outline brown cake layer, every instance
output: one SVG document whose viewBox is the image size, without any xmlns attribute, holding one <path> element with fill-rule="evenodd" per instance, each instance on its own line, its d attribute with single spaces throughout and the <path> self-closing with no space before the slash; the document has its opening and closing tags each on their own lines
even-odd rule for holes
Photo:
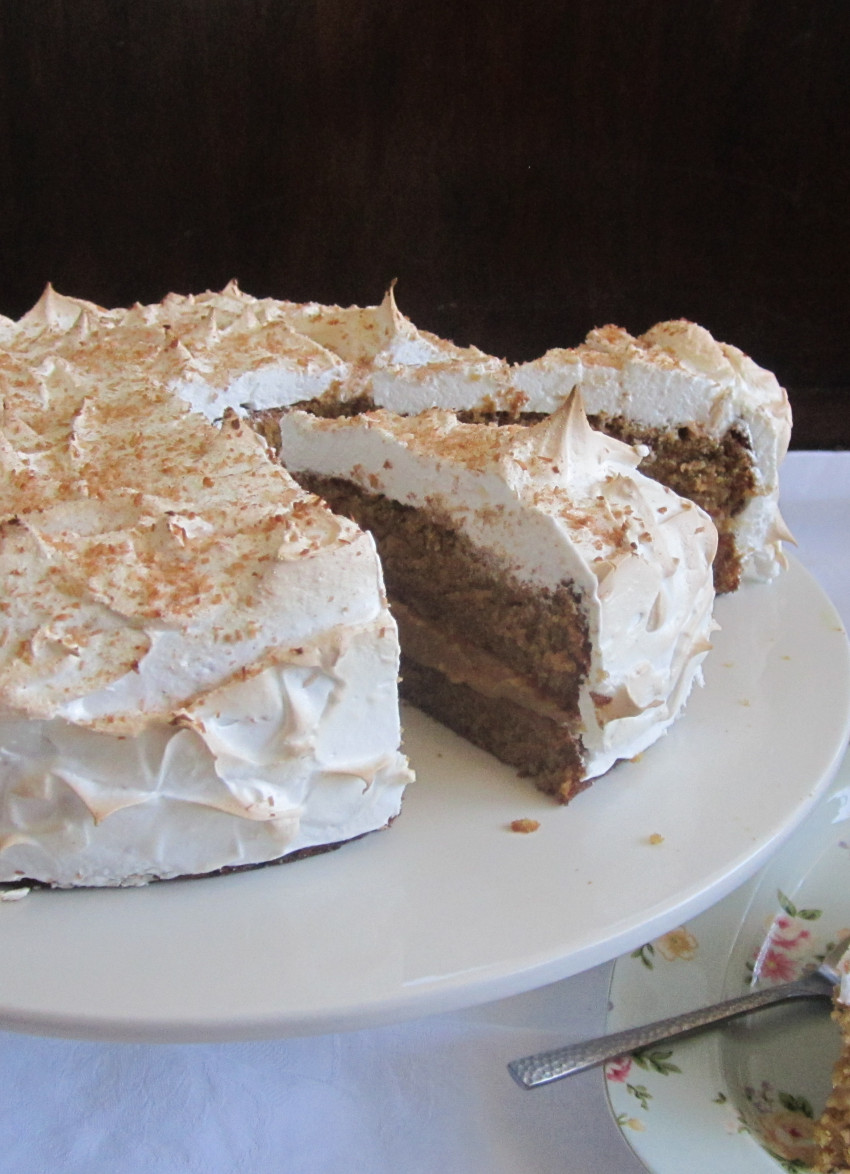
<svg viewBox="0 0 850 1174">
<path fill-rule="evenodd" d="M 488 697 L 509 699 L 517 705 L 547 717 L 561 724 L 575 722 L 575 713 L 565 709 L 556 701 L 536 687 L 534 683 L 487 652 L 459 636 L 445 632 L 438 623 L 424 619 L 405 604 L 395 600 L 391 606 L 398 626 L 400 641 L 408 659 L 438 671 L 454 684 L 463 684 Z"/>
<path fill-rule="evenodd" d="M 833 1074 L 833 1090 L 828 1099 L 825 1111 L 815 1126 L 814 1136 L 819 1151 L 813 1169 L 824 1174 L 837 1174 L 850 1170 L 850 1007 L 836 1003 L 832 1014 L 842 1033 L 844 1043 L 842 1055 L 837 1062 Z"/>
<path fill-rule="evenodd" d="M 369 396 L 361 395 L 347 399 L 339 398 L 336 388 L 323 396 L 294 404 L 289 407 L 276 407 L 254 411 L 250 413 L 251 424 L 266 440 L 273 451 L 278 453 L 281 441 L 280 428 L 280 420 L 285 412 L 296 409 L 305 411 L 322 418 L 334 418 L 351 417 L 375 410 L 375 404 Z"/>
<path fill-rule="evenodd" d="M 402 652 L 400 691 L 403 697 L 446 726 L 517 770 L 520 775 L 533 777 L 538 788 L 565 803 L 590 784 L 582 779 L 583 768 L 581 746 L 577 736 L 565 725 L 513 703 L 506 698 L 485 696 L 466 685 L 453 683 L 442 673 L 410 659 Z"/>
<path fill-rule="evenodd" d="M 325 499 L 335 512 L 347 515 L 374 535 L 381 559 L 389 598 L 409 606 L 425 620 L 437 622 L 442 630 L 483 649 L 566 708 L 576 707 L 579 685 L 589 668 L 590 650 L 584 617 L 572 585 L 565 584 L 553 591 L 535 588 L 508 578 L 499 562 L 431 514 L 393 501 L 380 494 L 366 494 L 349 481 L 306 474 L 296 474 L 302 484 Z"/>
<path fill-rule="evenodd" d="M 557 796 L 564 803 L 589 784 L 582 781 L 583 750 L 575 713 L 563 709 L 526 679 L 468 641 L 447 636 L 436 623 L 425 621 L 404 604 L 394 603 L 393 609 L 398 625 L 403 654 L 400 694 L 428 713 L 519 770 L 521 774 L 535 776 L 539 789 Z"/>
<path fill-rule="evenodd" d="M 565 802 L 582 788 L 583 754 L 579 731 L 578 694 L 591 660 L 586 623 L 574 588 L 566 583 L 552 592 L 512 580 L 498 561 L 434 515 L 393 501 L 382 495 L 366 493 L 347 480 L 298 473 L 300 482 L 374 535 L 381 558 L 390 604 L 398 618 L 402 650 L 401 695 L 469 740 L 535 780 L 541 789 Z"/>
</svg>

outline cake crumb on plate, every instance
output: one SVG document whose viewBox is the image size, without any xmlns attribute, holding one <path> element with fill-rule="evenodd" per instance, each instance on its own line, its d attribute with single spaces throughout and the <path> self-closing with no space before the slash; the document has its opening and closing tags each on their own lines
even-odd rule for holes
<svg viewBox="0 0 850 1174">
<path fill-rule="evenodd" d="M 528 834 L 537 831 L 540 826 L 540 822 L 536 820 L 527 818 L 523 818 L 513 820 L 510 825 L 510 830 L 517 833 Z"/>
</svg>

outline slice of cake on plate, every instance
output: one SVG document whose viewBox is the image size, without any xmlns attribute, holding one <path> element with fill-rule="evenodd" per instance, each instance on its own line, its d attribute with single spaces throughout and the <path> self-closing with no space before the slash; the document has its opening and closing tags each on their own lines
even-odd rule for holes
<svg viewBox="0 0 850 1174">
<path fill-rule="evenodd" d="M 813 1169 L 824 1174 L 842 1174 L 850 1169 L 850 950 L 838 965 L 842 978 L 835 991 L 833 1017 L 839 1028 L 842 1040 L 842 1052 L 834 1068 L 832 1080 L 833 1087 L 824 1112 L 815 1126 L 815 1140 L 818 1152 Z"/>
<path fill-rule="evenodd" d="M 714 577 L 719 591 L 733 591 L 743 579 L 770 580 L 785 564 L 781 543 L 791 538 L 779 512 L 779 470 L 790 440 L 791 414 L 787 396 L 773 374 L 761 368 L 737 348 L 716 341 L 707 330 L 689 321 L 662 322 L 637 338 L 614 326 L 592 331 L 584 344 L 571 350 L 552 350 L 537 360 L 513 368 L 512 383 L 523 395 L 522 412 L 533 414 L 553 410 L 573 383 L 580 384 L 592 425 L 626 441 L 646 445 L 649 450 L 640 469 L 698 503 L 711 514 L 720 534 Z"/>
<path fill-rule="evenodd" d="M 710 519 L 701 509 L 637 471 L 640 452 L 589 427 L 577 392 L 560 409 L 535 426 L 461 423 L 453 413 L 437 409 L 410 418 L 383 411 L 333 419 L 294 410 L 281 415 L 281 460 L 300 481 L 375 535 L 402 641 L 403 694 L 444 723 L 525 773 L 564 802 L 621 758 L 633 757 L 655 741 L 680 713 L 709 647 L 713 600 L 712 563 L 718 535 Z"/>
</svg>

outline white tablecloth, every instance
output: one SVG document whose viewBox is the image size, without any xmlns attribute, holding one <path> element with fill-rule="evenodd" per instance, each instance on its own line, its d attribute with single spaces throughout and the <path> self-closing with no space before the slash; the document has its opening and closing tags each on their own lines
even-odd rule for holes
<svg viewBox="0 0 850 1174">
<path fill-rule="evenodd" d="M 13 1174 L 404 1174 L 634 1174 L 643 1169 L 622 1138 L 607 1109 L 602 1072 L 596 1070 L 530 1093 L 516 1088 L 505 1070 L 508 1059 L 604 1031 L 610 964 L 543 989 L 464 1012 L 442 1015 L 401 1025 L 313 1038 L 221 1045 L 139 1045 L 80 1042 L 0 1033 L 0 1172 Z M 816 575 L 850 627 L 850 453 L 790 453 L 783 475 L 783 512 L 798 541 L 797 557 Z"/>
</svg>

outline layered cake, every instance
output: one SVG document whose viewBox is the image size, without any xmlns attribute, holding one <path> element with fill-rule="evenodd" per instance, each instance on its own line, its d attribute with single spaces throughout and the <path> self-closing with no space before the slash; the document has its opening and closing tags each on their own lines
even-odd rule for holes
<svg viewBox="0 0 850 1174">
<path fill-rule="evenodd" d="M 331 419 L 295 409 L 280 417 L 282 461 L 302 483 L 375 535 L 401 636 L 403 692 L 422 709 L 525 774 L 565 802 L 619 759 L 634 757 L 657 739 L 680 713 L 709 648 L 714 594 L 711 569 L 718 535 L 707 513 L 638 471 L 639 451 L 590 427 L 576 391 L 555 413 L 533 426 L 463 423 L 452 413 L 437 408 L 409 418 L 384 410 Z"/>
<path fill-rule="evenodd" d="M 815 1127 L 815 1140 L 817 1147 L 817 1158 L 813 1168 L 823 1174 L 839 1174 L 850 1170 L 850 950 L 838 965 L 842 978 L 835 991 L 833 1017 L 839 1027 L 842 1037 L 842 1052 L 833 1071 L 833 1089 L 827 1101 L 825 1110 Z"/>
<path fill-rule="evenodd" d="M 377 536 L 405 646 L 404 685 L 410 697 L 565 800 L 619 759 L 641 753 L 680 713 L 709 644 L 716 530 L 703 510 L 637 470 L 649 451 L 589 428 L 581 403 L 587 398 L 597 422 L 616 413 L 596 398 L 596 384 L 632 388 L 631 367 L 611 346 L 551 354 L 517 367 L 417 330 L 397 309 L 391 291 L 379 306 L 340 308 L 249 297 L 232 284 L 218 293 L 168 297 L 155 305 L 109 310 L 50 291 L 18 322 L 0 320 L 2 416 L 4 627 L 0 666 L 0 883 L 30 879 L 56 885 L 141 883 L 151 878 L 202 874 L 300 855 L 386 826 L 398 811 L 409 770 L 399 748 L 398 639 L 372 534 Z M 665 389 L 679 432 L 716 426 L 739 431 L 751 466 L 738 518 L 761 509 L 760 542 L 739 559 L 748 573 L 769 575 L 779 563 L 779 524 L 765 435 L 779 453 L 784 417 L 769 377 L 741 361 L 725 382 L 674 350 L 633 341 Z M 283 457 L 308 488 L 301 488 L 269 453 L 284 437 Z"/>
<path fill-rule="evenodd" d="M 251 866 L 316 851 L 385 827 L 396 817 L 410 772 L 400 748 L 398 693 L 399 646 L 372 537 L 300 488 L 270 454 L 264 440 L 232 412 L 217 429 L 170 392 L 160 374 L 186 361 L 169 340 L 167 327 L 135 320 L 125 333 L 108 314 L 50 295 L 19 324 L 5 323 L 0 353 L 3 599 L 0 650 L 0 883 L 34 881 L 59 887 L 125 885 Z"/>
</svg>

